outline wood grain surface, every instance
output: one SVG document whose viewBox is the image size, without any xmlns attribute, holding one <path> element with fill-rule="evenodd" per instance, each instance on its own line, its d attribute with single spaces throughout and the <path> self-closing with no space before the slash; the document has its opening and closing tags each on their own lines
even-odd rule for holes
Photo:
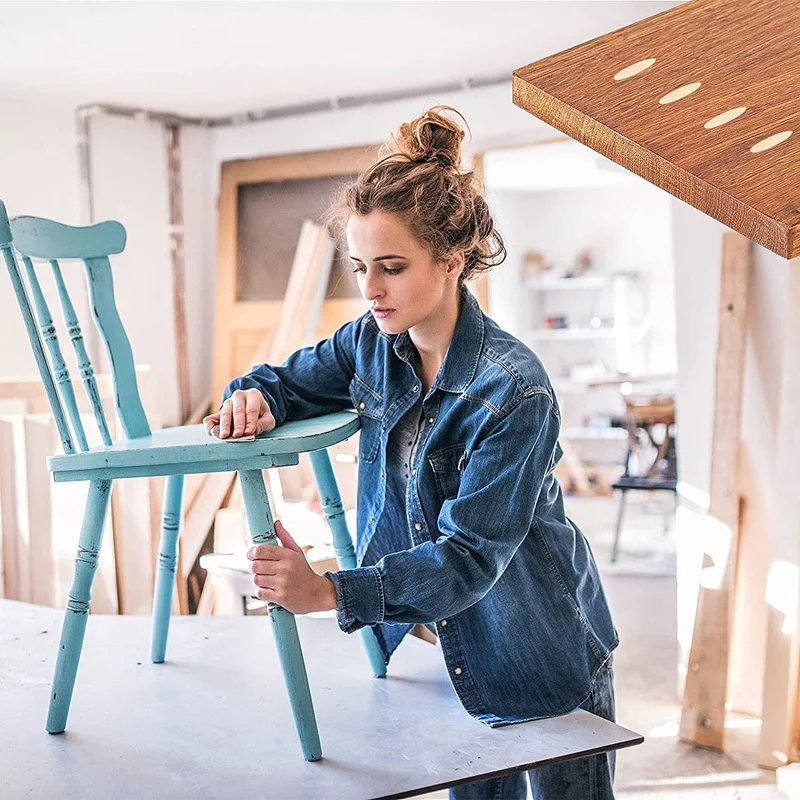
<svg viewBox="0 0 800 800">
<path fill-rule="evenodd" d="M 575 139 L 785 258 L 800 255 L 800 32 L 800 4 L 793 0 L 695 0 L 514 71 L 513 94 L 515 104 Z M 676 90 L 698 82 L 700 86 L 677 101 L 660 102 Z M 629 77 L 614 79 L 629 66 L 652 59 L 654 63 Z M 750 150 L 771 136 L 782 140 L 770 148 L 754 152 Z M 730 120 L 707 128 L 707 123 L 729 111 Z"/>
</svg>

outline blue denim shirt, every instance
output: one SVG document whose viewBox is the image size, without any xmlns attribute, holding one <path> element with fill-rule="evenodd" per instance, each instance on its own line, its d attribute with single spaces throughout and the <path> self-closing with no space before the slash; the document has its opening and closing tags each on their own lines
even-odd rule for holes
<svg viewBox="0 0 800 800">
<path fill-rule="evenodd" d="M 463 290 L 459 320 L 443 363 L 422 404 L 426 419 L 414 457 L 404 503 L 386 502 L 386 448 L 390 431 L 419 398 L 423 387 L 411 364 L 414 347 L 407 332 L 393 336 L 380 331 L 370 312 L 338 329 L 331 338 L 292 354 L 281 367 L 262 365 L 226 386 L 225 399 L 236 389 L 259 388 L 269 403 L 278 424 L 353 407 L 361 418 L 357 514 L 357 568 L 328 573 L 336 587 L 339 627 L 348 633 L 373 625 L 387 661 L 414 623 L 434 623 L 452 684 L 466 711 L 492 727 L 565 713 L 579 706 L 589 695 L 592 680 L 618 642 L 591 549 L 581 531 L 565 516 L 562 493 L 553 471 L 561 455 L 559 408 L 544 367 L 534 352 L 483 314 L 472 294 Z"/>
</svg>

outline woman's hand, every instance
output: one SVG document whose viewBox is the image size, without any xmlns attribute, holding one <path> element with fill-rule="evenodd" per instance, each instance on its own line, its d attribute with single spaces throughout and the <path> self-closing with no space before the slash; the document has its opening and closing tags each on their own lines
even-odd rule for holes
<svg viewBox="0 0 800 800">
<path fill-rule="evenodd" d="M 275 603 L 295 614 L 303 614 L 315 611 L 331 610 L 336 608 L 336 597 L 334 585 L 330 580 L 315 573 L 309 565 L 303 552 L 280 522 L 276 520 L 275 529 L 282 546 L 261 544 L 251 547 L 247 552 L 254 583 L 257 588 L 256 594 L 260 599 Z"/>
<path fill-rule="evenodd" d="M 271 430 L 275 427 L 276 421 L 263 394 L 256 388 L 245 390 L 238 389 L 227 399 L 217 413 L 206 416 L 203 420 L 204 429 L 209 435 L 214 425 L 219 425 L 219 438 L 236 438 L 246 435 L 258 435 Z"/>
</svg>

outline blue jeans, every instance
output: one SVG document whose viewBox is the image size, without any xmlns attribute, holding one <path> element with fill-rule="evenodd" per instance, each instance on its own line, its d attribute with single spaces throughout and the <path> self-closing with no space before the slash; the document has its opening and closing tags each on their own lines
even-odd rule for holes
<svg viewBox="0 0 800 800">
<path fill-rule="evenodd" d="M 530 770 L 527 774 L 531 787 L 533 800 L 614 800 L 613 784 L 615 764 L 615 752 L 611 751 L 586 758 L 567 761 Z M 525 772 L 511 774 L 450 788 L 450 800 L 526 800 Z M 579 707 L 611 721 L 615 721 L 615 702 L 614 698 L 612 656 L 597 674 L 589 698 Z"/>
</svg>

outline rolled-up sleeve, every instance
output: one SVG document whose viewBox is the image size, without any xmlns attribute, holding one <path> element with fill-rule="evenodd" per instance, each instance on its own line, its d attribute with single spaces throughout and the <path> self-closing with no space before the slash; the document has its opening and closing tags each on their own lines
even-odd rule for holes
<svg viewBox="0 0 800 800">
<path fill-rule="evenodd" d="M 250 373 L 230 381 L 223 392 L 222 403 L 238 389 L 256 388 L 265 396 L 278 426 L 287 421 L 306 419 L 352 407 L 349 391 L 349 385 L 355 373 L 355 354 L 362 323 L 360 319 L 343 325 L 329 338 L 321 341 L 314 346 L 301 349 L 291 354 L 281 366 L 272 366 L 264 364 L 253 367 Z"/>
<path fill-rule="evenodd" d="M 454 615 L 479 601 L 501 576 L 531 527 L 535 509 L 546 481 L 553 482 L 552 473 L 556 460 L 560 422 L 557 408 L 549 393 L 537 392 L 522 399 L 494 424 L 469 456 L 456 497 L 445 501 L 438 516 L 438 531 L 434 531 L 431 541 L 383 557 L 376 565 L 331 573 L 336 588 L 339 625 L 347 633 L 378 622 L 429 623 Z"/>
<path fill-rule="evenodd" d="M 370 624 L 377 624 L 383 622 L 385 617 L 385 606 L 381 574 L 376 566 L 370 566 L 356 569 L 322 573 L 334 583 L 337 601 L 337 622 L 341 630 L 348 634 Z"/>
</svg>

